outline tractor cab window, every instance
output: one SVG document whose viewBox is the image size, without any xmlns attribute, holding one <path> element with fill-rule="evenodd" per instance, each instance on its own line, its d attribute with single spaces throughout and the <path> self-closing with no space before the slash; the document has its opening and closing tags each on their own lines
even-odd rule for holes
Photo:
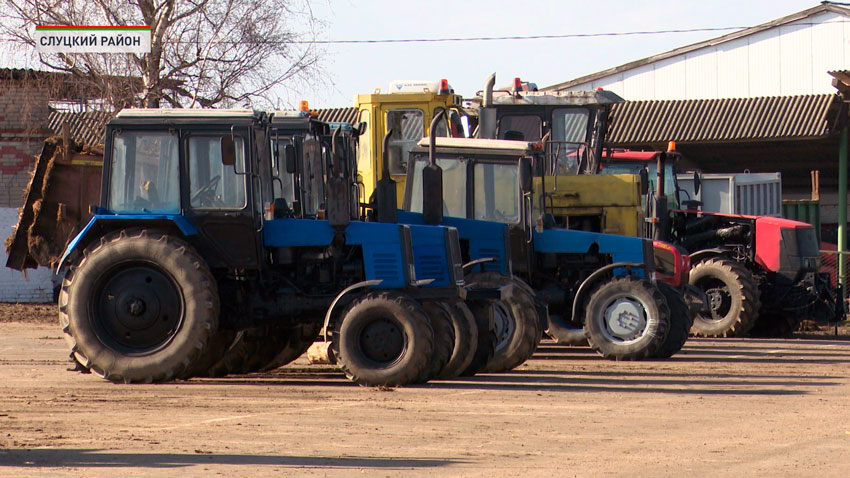
<svg viewBox="0 0 850 478">
<path fill-rule="evenodd" d="M 438 159 L 436 161 L 443 171 L 443 216 L 467 218 L 466 194 L 467 186 L 466 162 L 454 159 Z M 410 211 L 423 213 L 423 170 L 428 164 L 428 160 L 424 158 L 414 162 L 414 174 L 411 189 Z"/>
<path fill-rule="evenodd" d="M 389 141 L 389 166 L 391 174 L 405 174 L 408 162 L 410 151 L 424 135 L 424 112 L 419 109 L 397 109 L 386 112 L 386 131 L 392 129 L 393 133 Z"/>
<path fill-rule="evenodd" d="M 539 141 L 542 137 L 542 122 L 541 118 L 535 115 L 504 115 L 499 121 L 499 126 L 498 139 L 530 141 Z"/>
<path fill-rule="evenodd" d="M 646 167 L 648 171 L 649 183 L 649 191 L 656 191 L 657 175 L 657 168 L 655 163 L 631 162 L 625 162 L 623 163 L 606 163 L 602 169 L 602 174 L 632 174 L 636 175 L 640 174 L 640 170 Z M 668 209 L 675 209 L 679 208 L 676 193 L 678 185 L 673 165 L 669 163 L 665 163 L 665 176 L 664 187 L 668 205 Z M 645 196 L 642 200 L 642 209 L 646 211 Z"/>
<path fill-rule="evenodd" d="M 190 199 L 190 206 L 197 209 L 243 209 L 246 204 L 245 181 L 245 153 L 244 142 L 240 136 L 233 139 L 233 152 L 229 151 L 228 143 L 231 139 L 231 134 L 208 136 L 191 136 L 188 141 L 188 156 Z M 233 163 L 227 156 L 234 153 Z"/>
<path fill-rule="evenodd" d="M 325 163 L 330 153 L 327 147 L 323 146 L 320 140 L 314 137 L 307 137 L 303 143 L 302 163 L 303 167 L 303 172 L 300 182 L 302 190 L 302 208 L 305 215 L 310 216 L 316 216 L 319 210 L 325 208 L 325 193 L 324 189 L 325 179 Z"/>
<path fill-rule="evenodd" d="M 459 110 L 453 108 L 446 112 L 446 114 L 440 120 L 437 125 L 435 133 L 437 137 L 467 137 L 468 125 L 464 127 L 463 116 Z M 443 108 L 436 108 L 434 113 L 435 117 L 440 112 L 447 111 Z"/>
<path fill-rule="evenodd" d="M 518 171 L 517 166 L 506 164 L 476 163 L 474 167 L 474 215 L 475 219 L 485 220 L 511 224 L 517 223 L 520 219 L 519 208 L 519 196 Z"/>
<path fill-rule="evenodd" d="M 564 174 L 578 174 L 589 153 L 587 145 L 588 137 L 588 127 L 589 111 L 584 108 L 560 108 L 554 110 L 552 115 L 551 140 L 549 145 L 550 162 L 554 157 L 555 170 L 551 173 Z"/>
<path fill-rule="evenodd" d="M 112 139 L 112 149 L 110 183 L 108 194 L 108 208 L 115 213 L 140 212 L 178 213 L 180 209 L 178 162 L 178 141 L 176 133 L 162 132 L 131 132 L 123 131 L 115 133 Z"/>
<path fill-rule="evenodd" d="M 272 168 L 273 190 L 274 199 L 281 198 L 285 199 L 288 205 L 291 206 L 295 198 L 294 193 L 294 175 L 286 171 L 286 159 L 285 148 L 293 143 L 290 139 L 280 139 L 273 145 L 276 149 L 277 159 L 276 164 Z"/>
</svg>

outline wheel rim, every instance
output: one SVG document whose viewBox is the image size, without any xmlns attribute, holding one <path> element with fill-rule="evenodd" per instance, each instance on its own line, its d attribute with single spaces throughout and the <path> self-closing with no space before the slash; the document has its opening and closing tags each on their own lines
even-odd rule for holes
<svg viewBox="0 0 850 478">
<path fill-rule="evenodd" d="M 610 341 L 627 343 L 635 341 L 643 336 L 647 328 L 648 322 L 646 305 L 640 300 L 632 296 L 623 294 L 611 299 L 603 312 L 603 331 Z"/>
<path fill-rule="evenodd" d="M 704 291 L 708 297 L 710 308 L 710 314 L 700 313 L 699 317 L 705 320 L 717 322 L 724 320 L 732 308 L 732 297 L 728 286 L 723 282 L 715 278 L 707 278 L 696 282 L 695 285 Z"/>
<path fill-rule="evenodd" d="M 385 367 L 397 362 L 404 354 L 407 344 L 406 336 L 400 324 L 390 318 L 378 318 L 364 325 L 359 334 L 359 347 L 366 358 L 375 363 Z"/>
<path fill-rule="evenodd" d="M 166 346 L 176 335 L 183 320 L 184 307 L 180 289 L 172 278 L 159 268 L 148 264 L 130 264 L 115 268 L 103 275 L 91 301 L 90 315 L 94 331 L 98 337 L 106 346 L 126 354 L 137 355 L 152 353 Z"/>
<path fill-rule="evenodd" d="M 516 329 L 516 325 L 513 317 L 509 310 L 507 305 L 501 301 L 495 301 L 491 307 L 493 314 L 495 331 L 497 338 L 496 350 L 500 350 L 507 346 L 514 334 Z"/>
</svg>

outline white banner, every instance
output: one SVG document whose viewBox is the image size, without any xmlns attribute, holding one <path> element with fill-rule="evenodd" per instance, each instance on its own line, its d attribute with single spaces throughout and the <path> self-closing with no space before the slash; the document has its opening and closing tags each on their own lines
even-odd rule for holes
<svg viewBox="0 0 850 478">
<path fill-rule="evenodd" d="M 151 31 L 149 26 L 112 26 L 89 27 L 81 26 L 37 26 L 35 32 L 36 49 L 42 53 L 133 53 L 140 54 L 149 53 L 151 48 Z"/>
</svg>

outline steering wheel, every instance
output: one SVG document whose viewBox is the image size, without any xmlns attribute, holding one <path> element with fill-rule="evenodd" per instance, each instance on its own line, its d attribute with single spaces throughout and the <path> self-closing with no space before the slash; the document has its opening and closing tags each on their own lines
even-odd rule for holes
<svg viewBox="0 0 850 478">
<path fill-rule="evenodd" d="M 210 178 L 208 182 L 191 196 L 191 201 L 192 205 L 197 204 L 202 206 L 207 205 L 213 205 L 215 198 L 214 194 L 221 177 L 219 174 Z"/>
</svg>

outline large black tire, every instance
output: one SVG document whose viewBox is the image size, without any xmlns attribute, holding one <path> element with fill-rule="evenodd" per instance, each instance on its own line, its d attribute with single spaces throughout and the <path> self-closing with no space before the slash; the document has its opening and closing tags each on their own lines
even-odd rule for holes
<svg viewBox="0 0 850 478">
<path fill-rule="evenodd" d="M 219 330 L 210 340 L 204 353 L 183 373 L 178 377 L 185 380 L 195 377 L 210 377 L 210 369 L 223 358 L 225 354 L 234 342 L 237 335 L 233 330 Z"/>
<path fill-rule="evenodd" d="M 471 275 L 465 279 L 469 288 L 494 288 L 513 286 L 511 295 L 505 301 L 494 301 L 492 308 L 497 337 L 496 348 L 493 356 L 482 370 L 487 373 L 498 373 L 511 370 L 528 360 L 535 352 L 541 338 L 541 319 L 536 312 L 534 292 L 522 280 L 494 272 L 484 272 Z"/>
<path fill-rule="evenodd" d="M 218 328 L 219 300 L 216 283 L 205 262 L 186 242 L 161 232 L 141 229 L 114 231 L 88 247 L 73 263 L 63 282 L 59 298 L 60 324 L 71 349 L 72 357 L 83 367 L 110 381 L 128 383 L 141 382 L 145 383 L 169 381 L 182 375 L 201 357 Z"/>
<path fill-rule="evenodd" d="M 286 336 L 279 331 L 279 325 L 259 325 L 238 332 L 235 339 L 220 358 L 208 371 L 207 376 L 212 377 L 222 377 L 228 375 L 237 375 L 251 373 L 259 371 L 275 357 L 287 340 Z"/>
<path fill-rule="evenodd" d="M 491 360 L 495 353 L 497 338 L 492 311 L 494 305 L 492 300 L 473 300 L 466 303 L 474 318 L 475 324 L 477 331 L 477 343 L 475 343 L 475 351 L 472 359 L 467 367 L 461 372 L 460 376 L 468 377 L 473 376 L 484 368 L 489 361 Z"/>
<path fill-rule="evenodd" d="M 478 329 L 473 314 L 463 302 L 445 302 L 453 328 L 454 343 L 452 349 L 452 353 L 446 365 L 436 378 L 441 379 L 453 379 L 459 376 L 470 364 L 474 358 L 478 341 Z"/>
<path fill-rule="evenodd" d="M 759 310 L 759 291 L 750 272 L 742 264 L 726 258 L 713 258 L 698 263 L 692 269 L 690 275 L 690 283 L 702 289 L 708 296 L 711 313 L 698 313 L 690 330 L 693 335 L 705 337 L 725 337 L 742 336 L 748 333 L 757 321 Z"/>
<path fill-rule="evenodd" d="M 687 303 L 680 292 L 669 284 L 658 282 L 657 287 L 664 297 L 670 310 L 670 326 L 665 339 L 658 351 L 653 354 L 652 358 L 664 359 L 672 356 L 680 351 L 686 342 L 695 317 Z"/>
<path fill-rule="evenodd" d="M 616 360 L 639 360 L 651 357 L 660 349 L 667 335 L 670 322 L 670 311 L 663 295 L 648 281 L 627 276 L 613 279 L 602 284 L 591 296 L 586 307 L 585 330 L 589 345 L 603 357 Z"/>
<path fill-rule="evenodd" d="M 272 360 L 260 367 L 259 371 L 267 371 L 287 365 L 305 353 L 307 350 L 317 338 L 322 326 L 321 318 L 310 322 L 291 326 L 281 327 L 278 332 L 283 337 L 280 337 L 280 348 Z"/>
<path fill-rule="evenodd" d="M 417 302 L 400 293 L 382 292 L 367 294 L 351 303 L 332 330 L 332 348 L 338 364 L 348 378 L 358 384 L 366 386 L 399 386 L 418 382 L 434 350 L 434 333 L 428 317 Z"/>
<path fill-rule="evenodd" d="M 427 364 L 417 382 L 424 383 L 435 378 L 441 374 L 451 357 L 454 344 L 454 329 L 448 308 L 443 302 L 429 301 L 422 301 L 422 308 L 429 317 L 434 333 L 434 350 Z"/>
</svg>

